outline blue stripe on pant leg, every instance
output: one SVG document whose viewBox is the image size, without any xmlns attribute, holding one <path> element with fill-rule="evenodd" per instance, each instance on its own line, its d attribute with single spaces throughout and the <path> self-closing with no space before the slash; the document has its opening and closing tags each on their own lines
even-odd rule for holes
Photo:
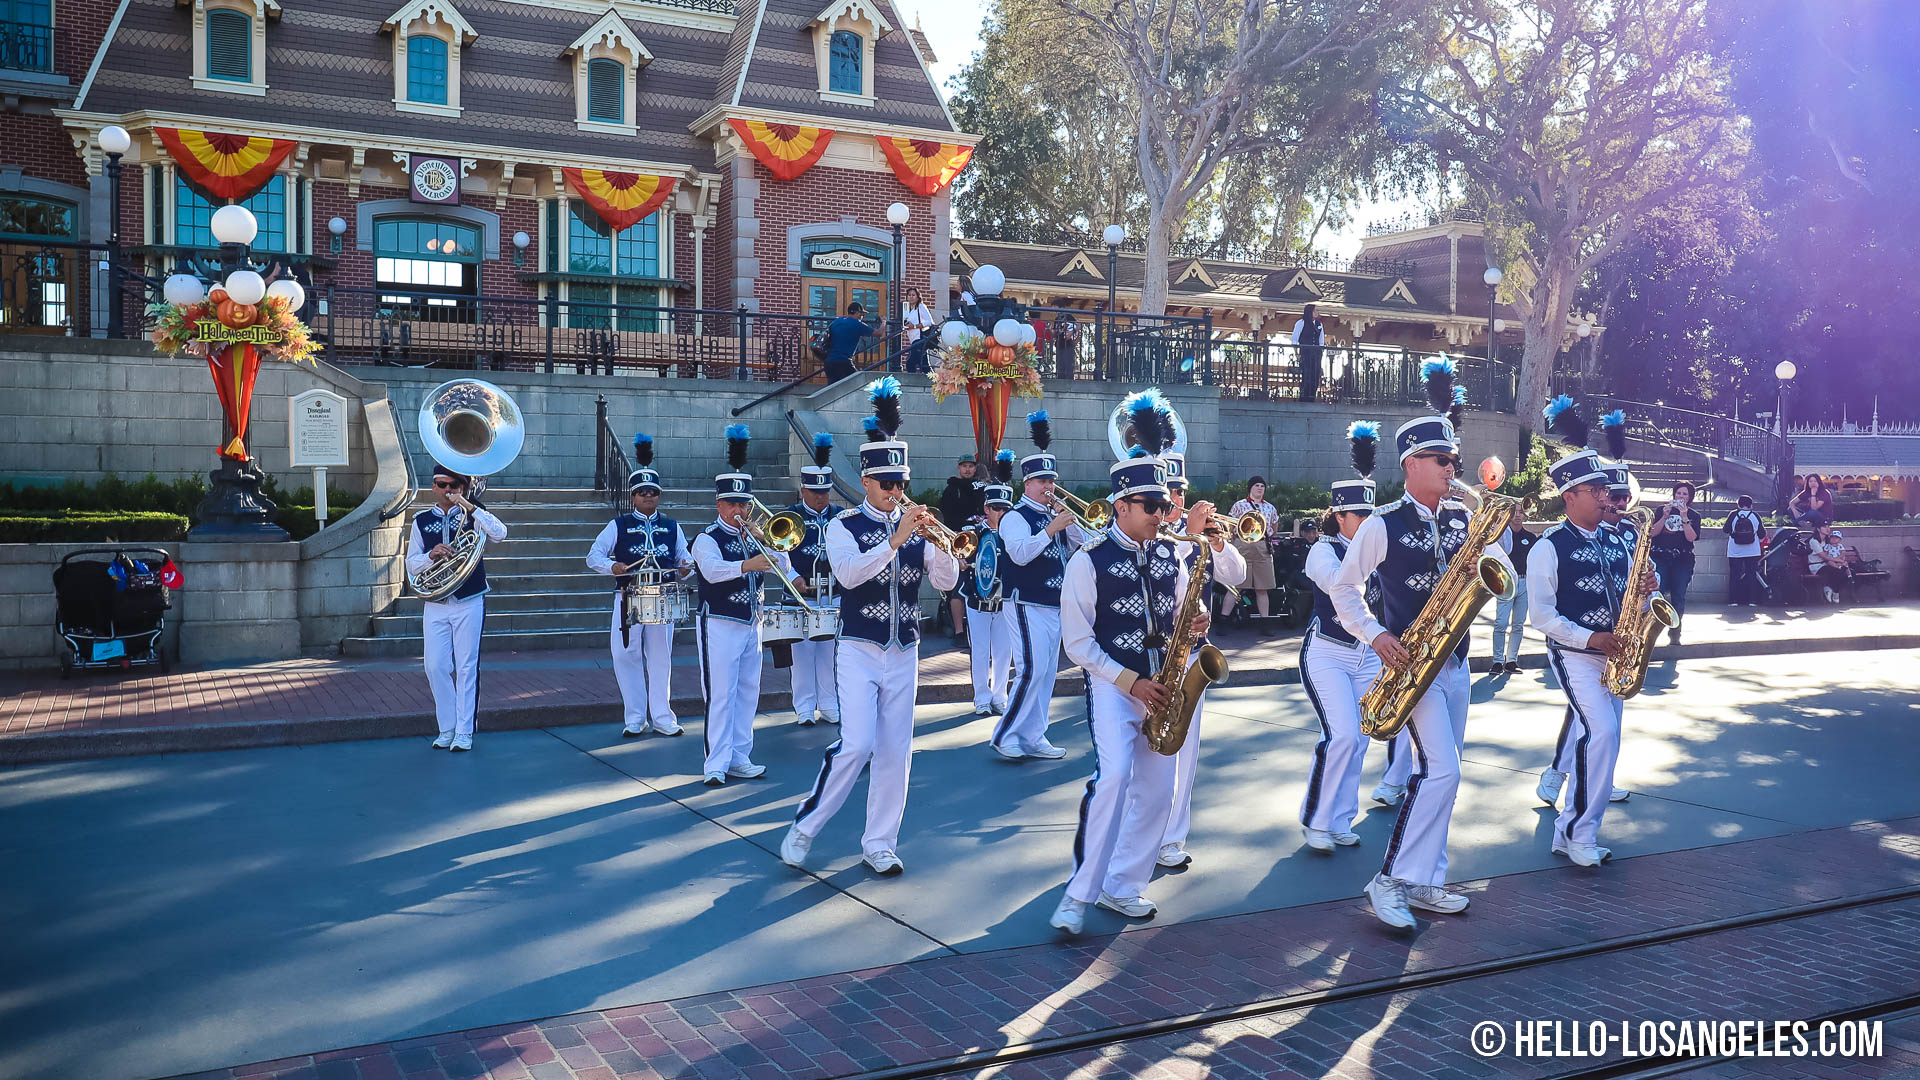
<svg viewBox="0 0 1920 1080">
<path fill-rule="evenodd" d="M 1314 761 L 1301 814 L 1302 827 L 1312 828 L 1312 821 L 1320 800 L 1320 788 L 1324 775 L 1326 756 L 1332 733 L 1321 699 L 1314 686 L 1309 672 L 1308 649 L 1315 629 L 1310 626 L 1301 646 L 1298 665 L 1303 687 L 1318 717 L 1321 729 L 1321 737 L 1314 750 Z"/>
<path fill-rule="evenodd" d="M 843 741 L 837 740 L 825 750 L 822 769 L 810 794 L 800 807 L 795 818 L 796 824 L 817 808 L 832 770 L 835 758 L 841 750 Z"/>
<path fill-rule="evenodd" d="M 1014 604 L 1022 652 L 1021 661 L 1017 669 L 1020 673 L 1015 690 L 1009 697 L 1008 705 L 995 729 L 991 743 L 997 747 L 1006 734 L 1023 704 L 1033 680 L 1033 668 L 1031 643 L 1024 605 Z"/>
<path fill-rule="evenodd" d="M 1569 703 L 1569 727 L 1572 713 L 1577 712 L 1584 732 L 1575 744 L 1575 774 L 1576 780 L 1570 809 L 1573 822 L 1577 822 L 1585 813 L 1588 797 L 1585 762 L 1585 752 L 1591 736 L 1592 728 L 1573 691 L 1563 659 L 1558 649 L 1550 647 L 1548 651 L 1550 662 L 1567 695 Z"/>
<path fill-rule="evenodd" d="M 1089 815 L 1091 801 L 1094 796 L 1100 773 L 1097 738 L 1093 716 L 1093 701 L 1092 684 L 1093 680 L 1090 676 L 1086 681 L 1085 693 L 1087 709 L 1087 721 L 1094 754 L 1094 773 L 1088 780 L 1078 813 L 1078 823 L 1073 846 L 1074 866 L 1068 882 L 1075 878 L 1084 861 L 1084 835 Z"/>
<path fill-rule="evenodd" d="M 1550 767 L 1558 771 L 1559 763 L 1562 759 L 1570 733 L 1573 717 L 1573 711 L 1570 705 L 1563 715 L 1563 723 L 1556 741 L 1553 758 Z"/>
<path fill-rule="evenodd" d="M 1415 723 L 1410 719 L 1406 729 L 1412 744 L 1416 767 L 1409 779 L 1400 814 L 1396 821 L 1383 864 L 1382 873 L 1393 878 L 1392 868 L 1397 856 L 1423 780 L 1427 773 L 1426 755 Z"/>
<path fill-rule="evenodd" d="M 705 760 L 711 757 L 711 744 L 714 720 L 708 651 L 710 634 L 706 619 L 701 619 L 697 627 L 697 637 L 703 697 L 708 707 L 707 715 L 703 724 L 703 770 Z"/>
</svg>

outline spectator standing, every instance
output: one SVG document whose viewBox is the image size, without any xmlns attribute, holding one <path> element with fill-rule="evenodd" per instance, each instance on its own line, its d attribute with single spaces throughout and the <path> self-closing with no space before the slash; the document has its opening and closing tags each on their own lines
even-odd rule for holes
<svg viewBox="0 0 1920 1080">
<path fill-rule="evenodd" d="M 1789 512 L 1794 524 L 1804 528 L 1812 529 L 1820 522 L 1832 523 L 1835 519 L 1833 497 L 1823 478 L 1817 474 L 1808 474 L 1803 481 L 1803 487 L 1789 504 Z"/>
<path fill-rule="evenodd" d="M 1302 318 L 1293 329 L 1291 340 L 1297 349 L 1301 371 L 1300 402 L 1316 401 L 1322 372 L 1324 337 L 1324 324 L 1316 318 L 1316 305 L 1310 304 L 1304 306 Z"/>
<path fill-rule="evenodd" d="M 1808 557 L 1808 571 L 1819 579 L 1828 603 L 1839 603 L 1841 592 L 1851 587 L 1851 571 L 1848 565 L 1841 533 L 1823 520 L 1816 527 L 1816 533 L 1810 545 Z"/>
<path fill-rule="evenodd" d="M 1263 477 L 1256 475 L 1248 480 L 1248 495 L 1233 505 L 1229 515 L 1236 519 L 1251 511 L 1259 511 L 1266 524 L 1266 539 L 1254 542 L 1233 541 L 1246 562 L 1248 569 L 1245 587 L 1253 593 L 1257 614 L 1263 618 L 1269 615 L 1269 591 L 1276 586 L 1275 564 L 1271 542 L 1278 534 L 1278 510 L 1265 500 L 1266 483 Z"/>
<path fill-rule="evenodd" d="M 1523 640 L 1528 608 L 1526 566 L 1530 550 L 1538 538 L 1526 529 L 1520 515 L 1515 515 L 1510 521 L 1509 530 L 1500 537 L 1500 547 L 1510 556 L 1516 570 L 1515 587 L 1510 594 L 1497 599 L 1493 637 L 1493 655 L 1489 673 L 1517 674 L 1521 669 L 1517 656 Z"/>
<path fill-rule="evenodd" d="M 973 455 L 967 454 L 958 459 L 955 475 L 948 478 L 940 500 L 940 518 L 945 525 L 957 533 L 984 519 L 985 484 L 979 477 L 979 469 Z M 956 642 L 965 641 L 967 624 L 964 598 L 957 588 L 944 595 L 946 613 L 951 622 Z"/>
<path fill-rule="evenodd" d="M 903 332 L 908 353 L 906 365 L 906 371 L 926 373 L 929 369 L 928 352 L 933 340 L 931 332 L 933 325 L 933 317 L 918 288 L 909 288 L 902 312 Z"/>
<path fill-rule="evenodd" d="M 845 315 L 832 321 L 827 328 L 828 344 L 828 355 L 824 363 L 828 382 L 833 383 L 854 373 L 853 359 L 864 339 L 872 333 L 872 327 L 863 320 L 864 306 L 857 301 L 849 304 Z"/>
<path fill-rule="evenodd" d="M 1687 593 L 1695 565 L 1694 546 L 1703 525 L 1702 517 L 1690 507 L 1695 497 L 1694 485 L 1683 482 L 1675 486 L 1673 500 L 1659 511 L 1653 523 L 1652 557 L 1659 576 L 1660 590 L 1684 619 Z M 1680 625 L 1669 629 L 1669 644 L 1679 644 Z"/>
<path fill-rule="evenodd" d="M 1758 514 L 1752 510 L 1753 500 L 1750 495 L 1741 495 L 1737 511 L 1729 516 L 1723 527 L 1727 535 L 1727 557 L 1729 569 L 1728 601 L 1730 606 L 1756 606 L 1760 603 L 1761 589 L 1759 574 L 1764 526 Z"/>
</svg>

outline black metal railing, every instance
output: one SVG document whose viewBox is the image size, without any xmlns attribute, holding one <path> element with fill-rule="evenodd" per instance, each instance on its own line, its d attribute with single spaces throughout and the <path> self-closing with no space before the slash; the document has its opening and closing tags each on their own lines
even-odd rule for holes
<svg viewBox="0 0 1920 1080">
<path fill-rule="evenodd" d="M 604 395 L 596 395 L 596 421 L 597 445 L 594 487 L 607 494 L 611 507 L 618 512 L 624 512 L 629 504 L 626 480 L 633 470 L 622 440 L 613 430 L 608 419 L 608 401 Z"/>
<path fill-rule="evenodd" d="M 11 21 L 0 21 L 0 69 L 51 72 L 53 68 L 52 30 L 50 26 Z"/>
<path fill-rule="evenodd" d="M 1366 235 L 1370 237 L 1410 231 L 1456 222 L 1471 223 L 1485 223 L 1485 216 L 1482 211 L 1462 206 L 1434 212 L 1417 212 L 1372 222 L 1367 226 Z"/>
<path fill-rule="evenodd" d="M 1346 257 L 1319 250 L 1299 251 L 1276 245 L 1257 247 L 1227 244 L 1219 241 L 1185 240 L 1170 243 L 1169 258 L 1199 258 L 1280 268 L 1296 268 L 1380 276 L 1405 277 L 1414 273 L 1417 265 L 1412 261 L 1371 257 Z M 953 238 L 1079 249 L 1095 255 L 1107 251 L 1103 237 L 1075 230 L 1020 226 L 964 225 Z M 1145 252 L 1145 238 L 1130 237 L 1118 246 L 1119 250 L 1136 256 Z"/>
<path fill-rule="evenodd" d="M 1455 383 L 1466 387 L 1471 408 L 1508 412 L 1513 410 L 1514 374 L 1512 364 L 1497 356 L 1490 367 L 1484 355 L 1449 354 L 1363 346 L 1328 346 L 1321 349 L 1318 385 L 1309 401 L 1358 405 L 1421 405 L 1426 399 L 1422 367 L 1425 360 L 1447 354 L 1456 361 Z M 1250 400 L 1302 400 L 1306 373 L 1301 347 L 1289 343 L 1218 339 L 1213 342 L 1212 384 L 1221 387 L 1223 397 Z"/>
<path fill-rule="evenodd" d="M 1691 451 L 1747 465 L 1775 479 L 1790 464 L 1788 441 L 1766 427 L 1694 410 L 1603 395 L 1590 395 L 1581 402 L 1593 419 L 1616 409 L 1626 413 L 1629 437 L 1655 445 Z"/>
</svg>

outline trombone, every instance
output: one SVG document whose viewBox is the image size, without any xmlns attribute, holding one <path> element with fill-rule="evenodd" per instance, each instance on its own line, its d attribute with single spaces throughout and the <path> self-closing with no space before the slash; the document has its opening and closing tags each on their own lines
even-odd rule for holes
<svg viewBox="0 0 1920 1080">
<path fill-rule="evenodd" d="M 975 534 L 968 532 L 957 532 L 946 526 L 929 512 L 919 530 L 927 540 L 961 562 L 970 562 L 978 548 L 979 540 Z M 918 506 L 901 494 L 893 495 L 895 509 L 905 512 Z"/>
<path fill-rule="evenodd" d="M 750 496 L 748 513 L 743 523 L 743 532 L 749 538 L 771 565 L 770 573 L 777 578 L 798 605 L 811 613 L 814 609 L 771 557 L 771 552 L 787 553 L 798 547 L 805 536 L 805 523 L 792 511 L 773 512 L 755 497 Z"/>
<path fill-rule="evenodd" d="M 1112 522 L 1112 507 L 1107 500 L 1097 499 L 1090 502 L 1083 500 L 1056 484 L 1052 492 L 1056 505 L 1073 513 L 1080 528 L 1088 533 L 1097 533 L 1105 530 Z"/>
</svg>

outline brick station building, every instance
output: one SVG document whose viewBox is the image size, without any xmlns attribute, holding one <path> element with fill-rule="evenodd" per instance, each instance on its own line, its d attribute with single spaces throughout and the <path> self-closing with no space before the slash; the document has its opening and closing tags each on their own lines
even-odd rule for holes
<svg viewBox="0 0 1920 1080">
<path fill-rule="evenodd" d="M 100 129 L 119 124 L 134 137 L 121 169 L 121 235 L 136 264 L 158 273 L 212 258 L 211 210 L 230 200 L 246 204 L 260 223 L 255 259 L 283 264 L 342 309 L 406 308 L 421 318 L 471 319 L 476 296 L 523 300 L 477 316 L 484 321 L 540 316 L 538 300 L 555 298 L 569 321 L 609 323 L 608 304 L 837 315 L 854 299 L 886 311 L 897 258 L 886 209 L 896 201 L 909 207 L 900 279 L 937 299 L 947 294 L 949 185 L 976 140 L 956 128 L 928 68 L 928 43 L 882 0 L 599 0 L 92 0 L 52 10 L 27 0 L 3 9 L 45 24 L 39 50 L 2 49 L 8 109 L 0 114 L 0 248 L 22 253 L 45 241 L 104 242 L 108 234 Z M 77 258 L 59 285 L 71 300 L 89 290 Z M 15 322 L 63 323 L 41 300 Z M 66 312 L 68 329 L 102 326 L 98 311 Z M 649 316 L 621 309 L 622 330 Z"/>
</svg>

